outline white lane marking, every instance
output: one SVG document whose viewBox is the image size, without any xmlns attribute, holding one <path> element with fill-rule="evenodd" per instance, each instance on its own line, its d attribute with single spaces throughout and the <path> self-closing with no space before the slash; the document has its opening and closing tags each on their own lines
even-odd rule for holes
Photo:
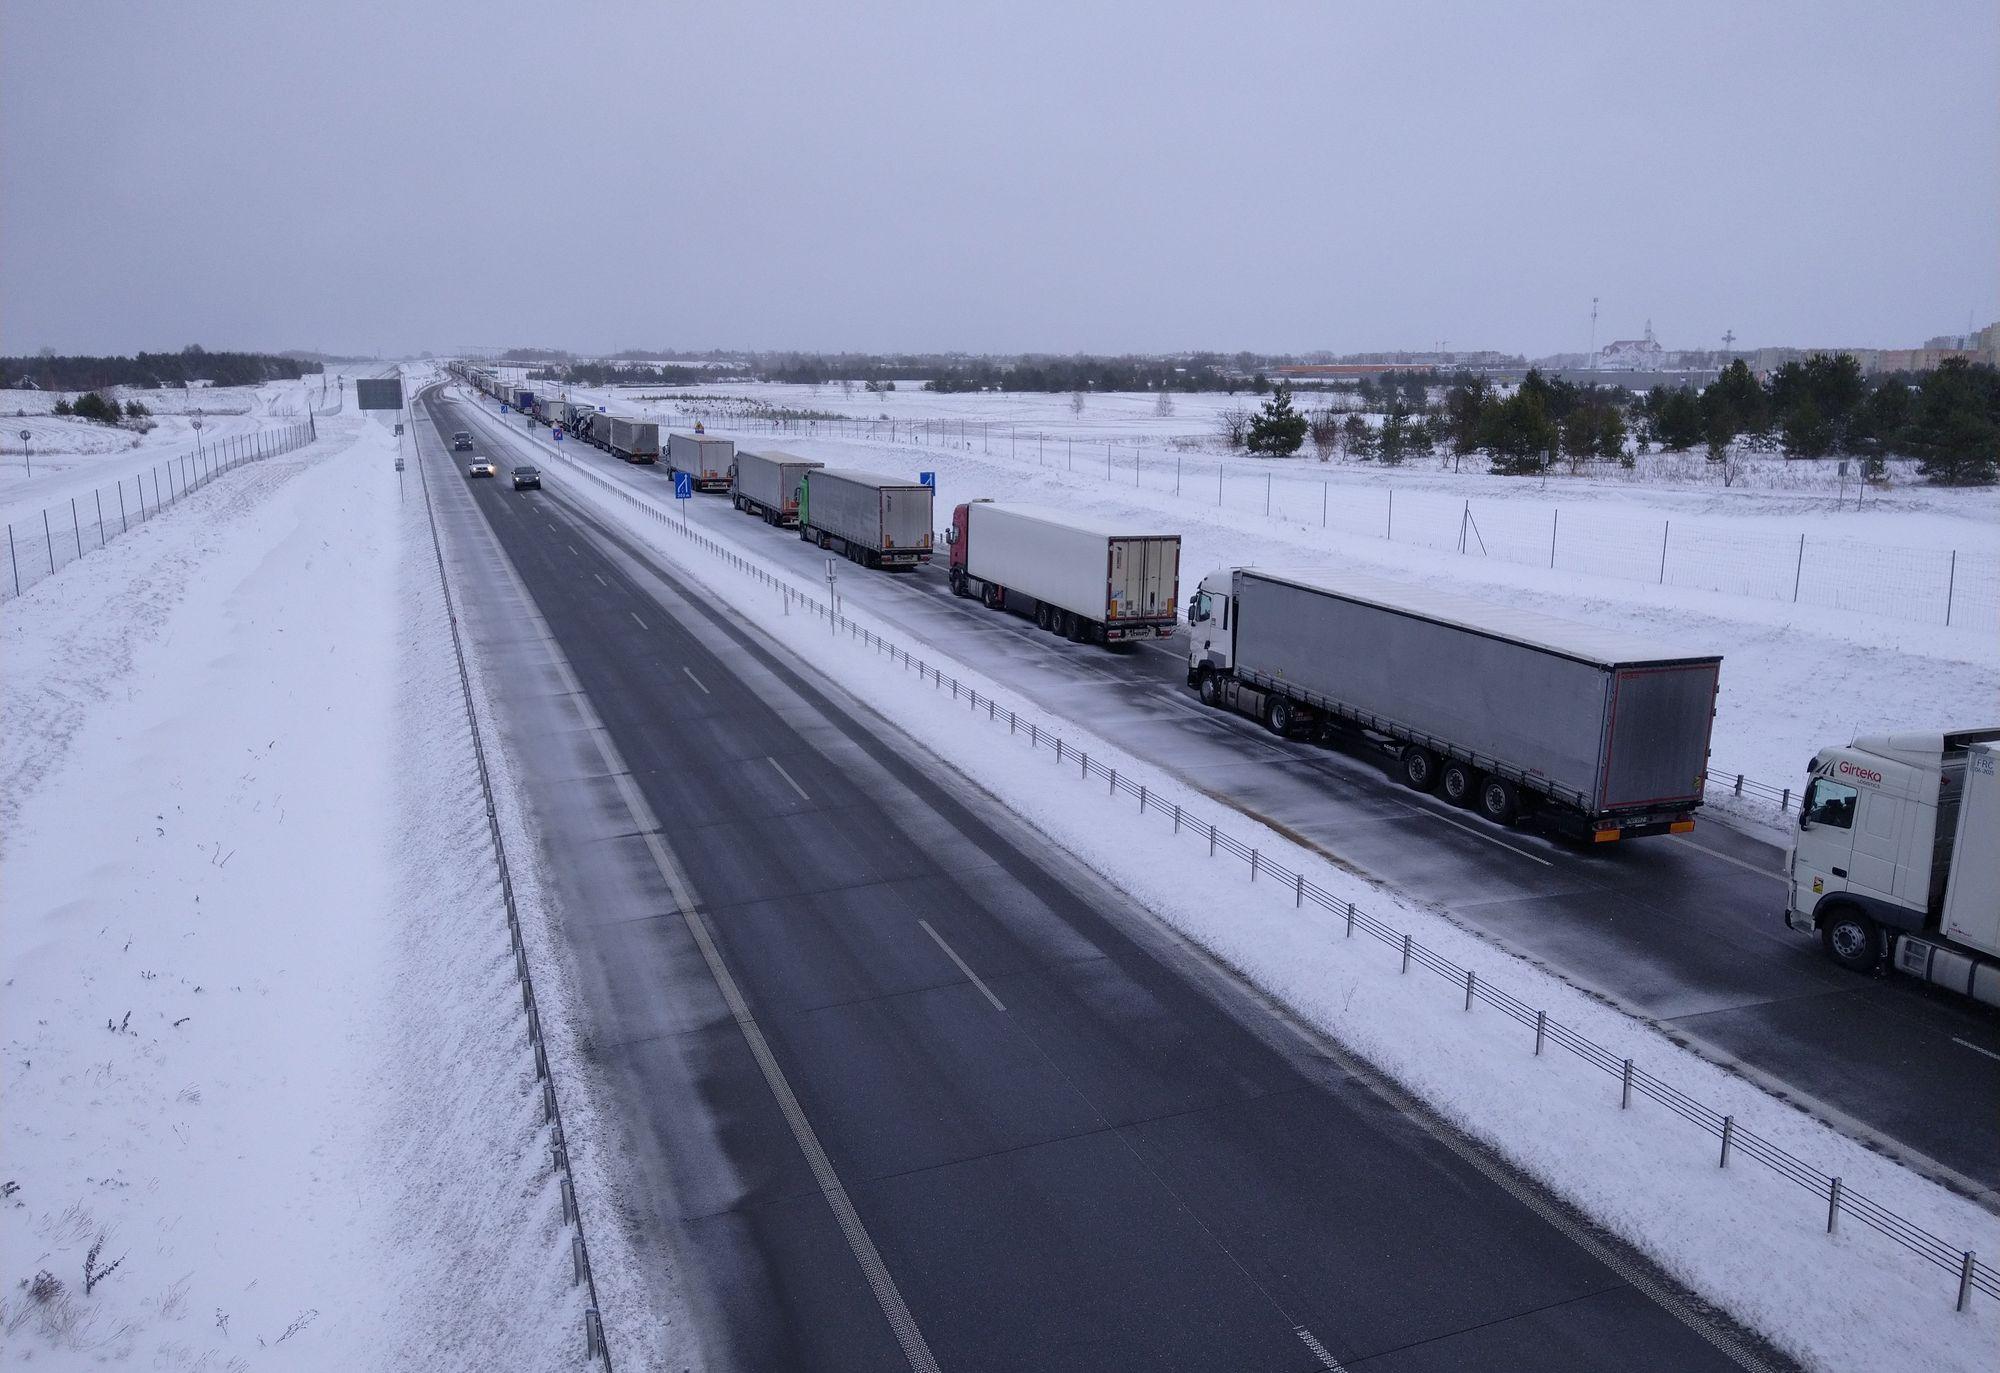
<svg viewBox="0 0 2000 1373">
<path fill-rule="evenodd" d="M 802 799 L 810 803 L 811 798 L 800 785 L 775 758 L 766 758 L 768 762 Z"/>
<path fill-rule="evenodd" d="M 573 545 L 566 545 L 573 556 L 580 556 L 580 555 Z"/>
<path fill-rule="evenodd" d="M 1785 874 L 1764 868 L 1689 840 L 1681 836 L 1674 836 L 1676 842 L 1712 857 L 1739 867 L 1747 871 L 1784 883 L 1789 883 Z"/>
<path fill-rule="evenodd" d="M 1411 807 L 1416 812 L 1458 829 L 1469 835 L 1486 841 L 1544 866 L 1554 867 L 1553 862 L 1479 830 L 1433 811 L 1418 807 Z"/>
<path fill-rule="evenodd" d="M 945 940 L 925 919 L 919 918 L 918 923 L 962 973 L 982 992 L 996 1010 L 1005 1012 L 1004 1004 Z"/>
<path fill-rule="evenodd" d="M 601 586 L 608 588 L 608 584 L 600 574 L 593 573 L 593 575 L 599 582 Z"/>
<path fill-rule="evenodd" d="M 1297 1326 L 1294 1330 L 1295 1335 L 1303 1342 L 1329 1373 L 1346 1373 L 1344 1367 L 1305 1326 Z"/>
<path fill-rule="evenodd" d="M 1993 1059 L 2000 1060 L 2000 1054 L 1954 1036 L 1952 1042 Z"/>
<path fill-rule="evenodd" d="M 648 630 L 648 627 L 641 617 L 634 611 L 629 613 L 642 630 Z"/>
<path fill-rule="evenodd" d="M 699 688 L 706 694 L 713 694 L 708 687 L 688 668 L 684 666 L 683 671 L 690 679 Z"/>
</svg>

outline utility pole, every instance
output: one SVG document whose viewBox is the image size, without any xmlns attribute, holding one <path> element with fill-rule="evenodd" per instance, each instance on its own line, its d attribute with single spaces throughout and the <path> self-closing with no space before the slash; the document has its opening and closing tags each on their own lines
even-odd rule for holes
<svg viewBox="0 0 2000 1373">
<path fill-rule="evenodd" d="M 1597 356 L 1595 346 L 1595 336 L 1597 325 L 1599 309 L 1599 298 L 1593 295 L 1592 300 L 1590 331 L 1590 341 L 1587 365 L 1592 371 L 1596 370 L 1597 364 Z"/>
</svg>

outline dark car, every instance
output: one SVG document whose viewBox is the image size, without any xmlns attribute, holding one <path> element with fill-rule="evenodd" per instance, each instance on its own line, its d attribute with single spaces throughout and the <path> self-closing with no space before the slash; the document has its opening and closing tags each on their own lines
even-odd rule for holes
<svg viewBox="0 0 2000 1373">
<path fill-rule="evenodd" d="M 538 468 L 531 466 L 517 466 L 512 473 L 514 490 L 531 489 L 541 489 L 541 475 Z"/>
<path fill-rule="evenodd" d="M 471 451 L 473 447 L 473 440 L 471 434 L 467 431 L 456 431 L 453 436 L 453 451 Z"/>
</svg>

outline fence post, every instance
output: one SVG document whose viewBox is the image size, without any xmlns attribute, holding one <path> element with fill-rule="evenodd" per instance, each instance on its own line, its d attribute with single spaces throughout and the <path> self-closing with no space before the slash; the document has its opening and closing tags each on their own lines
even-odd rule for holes
<svg viewBox="0 0 2000 1373">
<path fill-rule="evenodd" d="M 1829 1198 L 1829 1208 L 1827 1222 L 1827 1234 L 1835 1234 L 1836 1224 L 1840 1208 L 1842 1181 L 1837 1175 L 1831 1179 Z"/>
<path fill-rule="evenodd" d="M 1659 583 L 1664 584 L 1664 574 L 1667 558 L 1671 521 L 1667 520 L 1663 525 L 1662 549 L 1659 574 Z"/>
<path fill-rule="evenodd" d="M 15 591 L 17 598 L 21 593 L 18 570 L 18 561 L 15 550 L 15 544 L 11 522 L 7 525 L 10 556 L 10 564 L 12 568 Z"/>
<path fill-rule="evenodd" d="M 1627 1058 L 1623 1060 L 1621 1078 L 1621 1109 L 1629 1109 L 1631 1094 L 1631 1085 L 1633 1066 L 1633 1059 Z"/>
<path fill-rule="evenodd" d="M 121 533 L 129 531 L 129 522 L 122 493 L 122 478 L 117 485 L 119 500 L 119 507 L 121 518 Z"/>
<path fill-rule="evenodd" d="M 1557 535 L 1559 523 L 1559 507 L 1552 510 L 1551 543 L 1550 560 L 1549 565 L 1552 570 L 1556 566 Z"/>
<path fill-rule="evenodd" d="M 78 558 L 82 557 L 82 551 L 80 537 L 80 526 L 74 497 L 70 501 L 73 519 L 73 534 Z"/>
<path fill-rule="evenodd" d="M 1723 1128 L 1718 1168 L 1726 1168 L 1733 1143 L 1733 1115 L 1724 1115 Z"/>
<path fill-rule="evenodd" d="M 53 555 L 53 543 L 50 531 L 46 506 L 43 511 L 45 530 L 45 543 L 47 548 L 51 575 L 56 571 Z"/>
<path fill-rule="evenodd" d="M 1969 1299 L 1972 1275 L 1976 1257 L 1974 1251 L 1966 1249 L 1963 1253 L 1960 1271 L 1956 1310 L 1961 1312 L 1966 1311 Z"/>
<path fill-rule="evenodd" d="M 1177 835 L 1181 825 L 1182 813 L 1182 805 L 1176 804 L 1174 808 L 1173 819 L 1173 832 Z"/>
<path fill-rule="evenodd" d="M 1253 846 L 1250 857 L 1250 880 L 1254 883 L 1257 877 L 1260 859 L 1259 851 Z"/>
<path fill-rule="evenodd" d="M 1089 763 L 1087 751 L 1080 754 L 1080 779 L 1087 779 Z"/>
<path fill-rule="evenodd" d="M 1385 530 L 1385 539 L 1393 542 L 1393 501 L 1394 489 L 1392 485 L 1388 490 L 1387 513 L 1387 522 Z"/>
<path fill-rule="evenodd" d="M 1209 856 L 1213 857 L 1216 850 L 1216 825 L 1212 822 L 1209 826 Z"/>
<path fill-rule="evenodd" d="M 1400 973 L 1406 974 L 1409 966 L 1412 942 L 1412 936 L 1406 932 L 1403 938 L 1402 944 Z"/>
<path fill-rule="evenodd" d="M 1303 898 L 1303 876 L 1302 872 L 1295 876 L 1295 908 L 1302 908 Z"/>
<path fill-rule="evenodd" d="M 1948 577 L 1947 607 L 1945 621 L 1946 627 L 1950 626 L 1951 622 L 1955 584 L 1956 549 L 1952 549 L 1950 556 L 1950 565 Z"/>
<path fill-rule="evenodd" d="M 1802 533 L 1800 539 L 1795 571 L 1794 604 L 1798 601 L 1802 575 L 1803 554 L 1805 546 L 1806 536 Z"/>
<path fill-rule="evenodd" d="M 1324 530 L 1327 526 L 1328 496 L 1329 483 L 1323 480 L 1322 485 L 1322 526 Z"/>
<path fill-rule="evenodd" d="M 1268 518 L 1271 512 L 1272 498 L 1272 474 L 1267 472 L 1267 486 L 1265 516 Z"/>
<path fill-rule="evenodd" d="M 1534 1056 L 1540 1056 L 1543 1045 L 1546 1022 L 1546 1010 L 1537 1010 Z"/>
<path fill-rule="evenodd" d="M 1468 969 L 1465 984 L 1465 1000 L 1464 1009 L 1469 1012 L 1472 1008 L 1472 1004 L 1474 996 L 1476 983 L 1476 974 L 1474 970 Z"/>
<path fill-rule="evenodd" d="M 1355 913 L 1355 903 L 1351 901 L 1347 903 L 1345 937 L 1352 938 Z"/>
<path fill-rule="evenodd" d="M 103 520 L 103 514 L 101 500 L 101 488 L 93 488 L 93 495 L 96 506 L 97 518 L 97 530 L 100 542 L 100 548 L 104 547 Z"/>
</svg>

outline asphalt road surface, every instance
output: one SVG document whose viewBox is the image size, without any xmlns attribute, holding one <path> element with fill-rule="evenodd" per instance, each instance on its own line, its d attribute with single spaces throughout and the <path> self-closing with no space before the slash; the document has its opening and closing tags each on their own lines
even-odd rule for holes
<svg viewBox="0 0 2000 1373">
<path fill-rule="evenodd" d="M 1815 942 L 1783 926 L 1782 853 L 1714 821 L 1685 838 L 1655 838 L 1594 850 L 1487 824 L 1469 813 L 1403 787 L 1386 756 L 1275 738 L 1253 721 L 1201 707 L 1185 684 L 1184 640 L 1109 650 L 1068 644 L 1020 619 L 953 596 L 946 585 L 940 564 L 915 574 L 872 573 L 843 564 L 843 596 L 1152 763 L 1628 1010 L 1848 1132 L 2000 1210 L 2000 1157 L 1993 1126 L 2000 1117 L 2000 1017 L 1962 998 L 1897 977 L 1860 978 L 1830 963 Z M 732 509 L 725 497 L 698 496 L 686 504 L 687 518 L 727 536 L 810 585 L 823 579 L 824 553 Z M 569 444 L 566 455 L 658 501 L 672 498 L 665 467 L 631 467 L 583 444 Z M 522 460 L 549 446 L 468 402 L 463 421 Z M 1206 569 L 1183 568 L 1183 600 Z"/>
<path fill-rule="evenodd" d="M 682 578 L 549 491 L 516 493 L 502 480 L 469 482 L 430 422 L 416 434 L 480 651 L 509 684 L 502 712 L 564 914 L 590 1052 L 615 1090 L 635 1228 L 673 1268 L 716 1365 L 757 1369 L 1148 1370 L 1706 1369 L 1736 1367 L 1722 1332 L 1640 1264 L 1164 933 L 1147 915 L 785 655 L 700 602 Z M 441 432 L 474 427 L 469 410 L 428 397 L 420 405 Z"/>
</svg>

